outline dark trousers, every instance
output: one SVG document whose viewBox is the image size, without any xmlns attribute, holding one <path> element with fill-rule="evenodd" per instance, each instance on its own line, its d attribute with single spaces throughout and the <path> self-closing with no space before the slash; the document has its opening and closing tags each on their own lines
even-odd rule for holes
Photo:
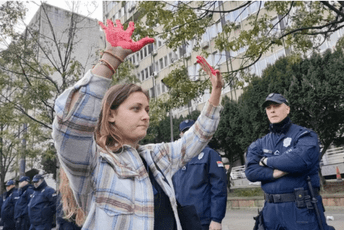
<svg viewBox="0 0 344 230">
<path fill-rule="evenodd" d="M 7 221 L 4 221 L 3 230 L 14 230 L 15 228 L 15 223 L 12 219 L 12 221 L 5 220 Z"/>
<path fill-rule="evenodd" d="M 43 223 L 40 225 L 32 225 L 32 223 L 29 230 L 51 230 L 52 228 L 52 224 L 50 223 Z"/>
<path fill-rule="evenodd" d="M 16 230 L 29 230 L 30 228 L 30 221 L 28 215 L 27 215 L 16 219 L 15 224 Z"/>
<path fill-rule="evenodd" d="M 207 225 L 202 225 L 202 230 L 209 230 L 209 224 Z"/>
</svg>

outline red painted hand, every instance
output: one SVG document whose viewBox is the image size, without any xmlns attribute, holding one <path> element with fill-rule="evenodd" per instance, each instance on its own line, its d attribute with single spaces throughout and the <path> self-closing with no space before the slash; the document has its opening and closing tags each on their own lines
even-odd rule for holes
<svg viewBox="0 0 344 230">
<path fill-rule="evenodd" d="M 224 82 L 222 78 L 221 74 L 219 70 L 214 70 L 209 64 L 204 57 L 200 56 L 197 56 L 197 63 L 199 63 L 202 67 L 204 71 L 208 74 L 209 74 L 210 80 L 212 83 L 213 87 L 220 88 L 224 85 Z"/>
<path fill-rule="evenodd" d="M 110 43 L 112 47 L 116 47 L 119 46 L 123 48 L 124 49 L 129 49 L 133 51 L 131 52 L 135 52 L 139 50 L 146 45 L 154 42 L 154 38 L 145 37 L 137 42 L 132 41 L 131 36 L 135 28 L 134 27 L 134 22 L 129 22 L 129 27 L 125 30 L 124 31 L 123 26 L 120 21 L 121 20 L 116 20 L 116 26 L 117 24 L 116 28 L 113 23 L 109 18 L 107 21 L 107 27 L 101 22 L 99 20 L 99 24 L 102 28 L 103 29 L 106 36 L 106 40 Z"/>
</svg>

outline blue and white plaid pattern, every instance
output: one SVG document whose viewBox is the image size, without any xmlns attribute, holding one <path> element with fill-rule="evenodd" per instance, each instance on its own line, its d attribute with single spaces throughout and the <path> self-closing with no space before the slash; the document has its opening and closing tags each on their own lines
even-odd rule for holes
<svg viewBox="0 0 344 230">
<path fill-rule="evenodd" d="M 150 180 L 139 155 L 145 159 L 158 183 L 169 197 L 176 218 L 178 229 L 181 230 L 172 180 L 172 175 L 202 150 L 207 144 L 216 130 L 220 117 L 221 106 L 215 107 L 208 103 L 204 107 L 202 112 L 195 124 L 185 134 L 182 138 L 172 143 L 150 144 L 135 149 L 125 145 L 122 152 L 109 154 L 96 145 L 94 138 L 94 131 L 101 108 L 101 101 L 110 84 L 110 80 L 93 74 L 89 71 L 74 87 L 68 89 L 60 95 L 55 104 L 56 117 L 54 121 L 52 133 L 59 158 L 62 166 L 66 172 L 78 204 L 86 211 L 87 217 L 82 229 L 113 230 L 154 230 L 154 197 Z M 80 97 L 73 108 L 69 109 L 72 94 L 79 89 Z M 163 180 L 163 176 L 157 168 L 156 164 L 168 180 L 169 185 Z"/>
</svg>

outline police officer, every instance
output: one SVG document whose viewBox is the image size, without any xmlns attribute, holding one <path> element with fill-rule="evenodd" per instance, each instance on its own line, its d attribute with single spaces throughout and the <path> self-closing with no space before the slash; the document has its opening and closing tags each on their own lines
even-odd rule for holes
<svg viewBox="0 0 344 230">
<path fill-rule="evenodd" d="M 2 207 L 1 212 L 3 224 L 3 230 L 13 230 L 15 229 L 14 212 L 15 203 L 19 197 L 17 191 L 15 187 L 15 183 L 13 180 L 9 180 L 6 184 L 6 190 L 7 192 L 5 193 Z"/>
<path fill-rule="evenodd" d="M 201 152 L 188 163 L 175 173 L 173 177 L 173 182 L 178 202 L 182 205 L 194 205 L 200 218 L 202 226 L 204 230 L 222 229 L 221 223 L 226 213 L 227 193 L 227 187 L 226 172 L 220 156 L 216 151 L 207 146 Z M 195 123 L 193 120 L 185 120 L 179 124 L 180 136 L 183 136 L 186 131 Z"/>
<path fill-rule="evenodd" d="M 31 195 L 34 193 L 33 186 L 29 184 L 30 180 L 31 179 L 27 176 L 21 176 L 19 180 L 19 187 L 18 192 L 19 198 L 16 203 L 14 213 L 15 222 L 16 226 L 16 230 L 29 230 L 30 226 L 30 222 L 28 214 L 28 205 L 31 199 Z"/>
<path fill-rule="evenodd" d="M 317 134 L 311 130 L 292 123 L 289 117 L 290 109 L 288 102 L 281 94 L 276 93 L 272 93 L 267 96 L 265 101 L 262 105 L 265 110 L 270 123 L 270 133 L 252 143 L 247 150 L 246 168 L 245 172 L 248 179 L 253 182 L 257 181 L 261 181 L 261 186 L 265 193 L 265 203 L 262 211 L 264 224 L 266 229 L 301 229 L 303 230 L 334 229 L 326 224 L 322 202 L 322 199 L 319 193 L 320 182 L 318 173 L 319 169 L 319 155 L 320 157 L 318 138 Z M 317 207 L 312 205 L 311 200 L 312 199 L 310 189 L 314 190 Z M 309 187 L 307 181 L 309 176 L 312 186 Z M 319 218 L 317 220 L 317 212 L 318 210 Z"/>
<path fill-rule="evenodd" d="M 77 226 L 74 221 L 70 220 L 71 218 L 67 220 L 67 219 L 63 218 L 65 217 L 65 215 L 63 211 L 63 206 L 60 193 L 58 193 L 57 198 L 57 202 L 56 219 L 57 225 L 59 230 L 81 230 L 81 227 Z"/>
<path fill-rule="evenodd" d="M 52 227 L 53 218 L 56 211 L 56 193 L 54 189 L 48 186 L 42 175 L 38 174 L 33 177 L 32 183 L 34 184 L 34 192 L 28 206 L 28 211 L 31 225 L 29 230 L 50 230 Z"/>
</svg>

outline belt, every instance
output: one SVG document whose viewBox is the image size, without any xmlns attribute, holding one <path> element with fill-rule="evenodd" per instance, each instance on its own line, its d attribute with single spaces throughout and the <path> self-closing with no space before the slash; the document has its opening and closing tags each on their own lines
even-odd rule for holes
<svg viewBox="0 0 344 230">
<path fill-rule="evenodd" d="M 269 203 L 279 203 L 288 202 L 292 202 L 296 201 L 296 197 L 295 193 L 291 193 L 275 194 L 270 194 L 264 193 L 264 199 Z M 318 188 L 314 188 L 314 195 L 315 197 L 319 196 L 319 190 Z M 304 196 L 306 196 L 310 194 L 308 190 L 304 190 Z"/>
</svg>

